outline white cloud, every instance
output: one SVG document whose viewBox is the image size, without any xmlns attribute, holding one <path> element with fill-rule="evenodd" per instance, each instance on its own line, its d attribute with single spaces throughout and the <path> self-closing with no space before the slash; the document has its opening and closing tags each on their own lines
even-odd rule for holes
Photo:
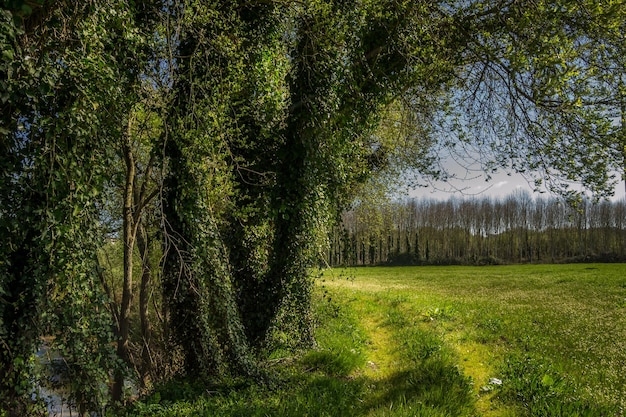
<svg viewBox="0 0 626 417">
<path fill-rule="evenodd" d="M 501 188 L 505 185 L 509 183 L 509 181 L 501 181 L 499 182 L 495 184 L 494 183 L 494 188 Z"/>
</svg>

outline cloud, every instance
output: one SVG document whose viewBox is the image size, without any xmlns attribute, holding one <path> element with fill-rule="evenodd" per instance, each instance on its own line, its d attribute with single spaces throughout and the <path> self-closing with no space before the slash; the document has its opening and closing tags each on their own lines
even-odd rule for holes
<svg viewBox="0 0 626 417">
<path fill-rule="evenodd" d="M 499 182 L 495 184 L 494 183 L 494 188 L 501 188 L 505 185 L 509 183 L 509 181 L 501 181 Z"/>
</svg>

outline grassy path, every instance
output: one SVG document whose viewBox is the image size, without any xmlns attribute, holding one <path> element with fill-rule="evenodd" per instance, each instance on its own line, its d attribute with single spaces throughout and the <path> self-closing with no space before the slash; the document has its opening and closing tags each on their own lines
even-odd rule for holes
<svg viewBox="0 0 626 417">
<path fill-rule="evenodd" d="M 360 322 L 367 335 L 369 341 L 366 353 L 367 363 L 364 374 L 380 384 L 384 384 L 386 379 L 392 376 L 402 364 L 402 358 L 397 347 L 397 329 L 390 328 L 389 324 L 385 323 L 388 310 L 380 306 L 376 309 L 372 308 L 370 303 L 364 300 L 359 303 L 353 303 L 351 307 L 361 317 Z M 508 416 L 510 411 L 502 404 L 494 405 L 491 401 L 492 393 L 481 393 L 481 384 L 487 384 L 492 374 L 485 363 L 484 358 L 493 356 L 483 345 L 468 342 L 454 343 L 459 361 L 459 365 L 462 369 L 464 374 L 470 377 L 475 383 L 472 391 L 477 399 L 475 406 L 477 414 L 484 417 Z"/>
<path fill-rule="evenodd" d="M 366 375 L 376 380 L 380 380 L 391 373 L 394 363 L 394 354 L 391 349 L 392 341 L 391 332 L 382 325 L 382 318 L 366 317 L 361 322 L 368 336 L 369 342 L 368 352 L 367 356 L 368 360 L 365 372 Z"/>
<path fill-rule="evenodd" d="M 475 416 L 475 404 L 470 380 L 460 372 L 453 359 L 453 354 L 440 337 L 429 332 L 428 325 L 422 316 L 411 309 L 410 304 L 400 299 L 386 297 L 345 287 L 343 292 L 339 286 L 331 284 L 334 302 L 343 310 L 351 312 L 352 317 L 357 317 L 365 342 L 362 351 L 364 366 L 353 369 L 351 378 L 365 378 L 368 389 L 366 394 L 369 404 L 361 415 L 373 416 L 382 415 L 457 416 Z M 337 334 L 328 341 L 325 334 L 319 342 L 326 345 L 335 343 Z"/>
</svg>

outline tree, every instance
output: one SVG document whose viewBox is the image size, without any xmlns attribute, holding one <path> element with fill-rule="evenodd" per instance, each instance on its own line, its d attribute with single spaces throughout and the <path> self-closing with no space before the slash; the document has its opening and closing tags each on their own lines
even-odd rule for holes
<svg viewBox="0 0 626 417">
<path fill-rule="evenodd" d="M 102 384 L 115 366 L 110 346 L 111 317 L 106 314 L 106 300 L 97 278 L 97 251 L 100 244 L 98 202 L 106 177 L 106 168 L 112 160 L 111 150 L 121 136 L 120 130 L 131 103 L 133 87 L 138 72 L 132 59 L 139 56 L 141 39 L 135 21 L 144 3 L 137 3 L 135 9 L 122 1 L 110 1 L 87 4 L 13 1 L 2 7 L 2 123 L 0 127 L 0 146 L 7 157 L 2 159 L 0 234 L 3 238 L 1 275 L 2 351 L 0 367 L 4 376 L 0 388 L 4 409 L 11 415 L 24 415 L 29 412 L 32 378 L 31 360 L 43 334 L 54 336 L 53 343 L 69 364 L 72 377 L 70 384 L 71 396 L 82 411 L 98 409 L 107 402 L 107 393 Z M 127 48 L 123 52 L 116 46 L 123 42 Z"/>
<path fill-rule="evenodd" d="M 140 310 L 142 348 L 141 363 L 141 378 L 143 384 L 150 369 L 151 358 L 148 351 L 151 334 L 148 316 L 148 297 L 149 287 L 152 276 L 149 252 L 151 243 L 148 233 L 149 229 L 147 211 L 160 189 L 160 180 L 154 178 L 153 172 L 156 168 L 156 154 L 155 147 L 162 133 L 157 114 L 149 108 L 140 105 L 128 115 L 128 127 L 118 148 L 125 167 L 121 209 L 122 227 L 121 233 L 123 245 L 123 280 L 121 301 L 114 314 L 117 324 L 117 356 L 131 366 L 129 347 L 131 320 L 130 316 L 133 299 L 133 263 L 135 248 L 138 248 L 141 261 Z M 122 401 L 124 374 L 121 370 L 116 374 L 112 392 L 113 401 Z"/>
<path fill-rule="evenodd" d="M 612 194 L 616 179 L 615 174 L 624 171 L 623 129 L 613 121 L 620 118 L 620 106 L 623 89 L 624 9 L 622 2 L 564 1 L 491 1 L 472 4 L 463 20 L 469 24 L 466 29 L 470 34 L 465 53 L 469 60 L 460 77 L 458 96 L 461 105 L 455 122 L 446 126 L 458 131 L 459 142 L 473 145 L 488 172 L 500 168 L 523 173 L 534 179 L 538 190 L 545 186 L 552 191 L 576 200 L 578 192 L 572 185 L 580 184 L 600 198 Z M 493 14 L 494 7 L 501 11 Z"/>
<path fill-rule="evenodd" d="M 449 201 L 425 200 L 412 200 L 390 204 L 383 202 L 379 206 L 357 207 L 343 214 L 340 226 L 347 235 L 343 240 L 350 241 L 360 238 L 374 236 L 381 242 L 377 257 L 370 257 L 369 263 L 383 264 L 390 261 L 401 264 L 424 263 L 422 256 L 423 241 L 427 242 L 430 252 L 426 263 L 462 263 L 466 264 L 574 261 L 594 259 L 600 261 L 614 261 L 623 259 L 623 243 L 624 225 L 622 216 L 624 201 L 595 201 L 585 198 L 575 208 L 562 198 L 545 199 L 540 197 L 532 199 L 528 193 L 515 192 L 503 199 L 474 198 L 460 201 L 454 197 Z M 407 212 L 420 221 L 413 221 L 409 234 L 404 234 Z M 398 236 L 413 237 L 415 245 L 396 244 Z M 358 266 L 361 261 L 348 258 L 341 265 Z M 380 219 L 382 226 L 371 219 Z M 499 225 L 492 224 L 497 216 Z M 331 265 L 338 265 L 329 259 Z"/>
<path fill-rule="evenodd" d="M 361 10 L 346 2 L 314 2 L 302 5 L 258 4 L 241 3 L 223 7 L 192 5 L 198 23 L 191 23 L 181 39 L 181 55 L 189 59 L 181 61 L 176 119 L 188 124 L 168 146 L 172 169 L 169 203 L 170 236 L 179 236 L 178 250 L 170 250 L 170 290 L 179 289 L 178 300 L 172 307 L 181 322 L 211 304 L 225 320 L 192 330 L 195 336 L 183 338 L 204 345 L 184 347 L 192 369 L 215 369 L 227 354 L 238 369 L 247 345 L 262 346 L 276 320 L 292 320 L 304 340 L 309 339 L 308 310 L 312 282 L 306 270 L 319 250 L 318 243 L 328 219 L 332 219 L 351 199 L 350 190 L 367 177 L 367 172 L 384 162 L 384 149 L 369 136 L 378 120 L 379 110 L 394 99 L 409 79 L 418 80 L 419 76 L 407 66 L 415 58 L 402 48 L 408 47 L 402 27 L 409 22 L 404 10 L 389 12 L 391 6 L 371 2 Z M 202 273 L 186 276 L 196 289 L 205 286 L 200 279 L 215 276 L 206 288 L 219 294 L 203 293 L 202 302 L 194 294 L 181 295 L 179 270 L 193 271 L 195 262 L 202 262 Z M 209 190 L 221 187 L 228 200 L 199 200 L 195 194 L 183 195 L 184 189 L 206 183 Z M 187 261 L 178 253 L 193 253 L 181 243 L 196 245 L 209 241 L 211 253 L 202 251 Z M 253 82 L 271 80 L 279 91 L 278 96 L 264 95 L 263 86 Z M 260 100 L 272 105 L 261 120 L 252 105 Z M 209 177 L 202 177 L 201 165 L 212 159 L 216 171 Z M 444 66 L 442 59 L 414 69 L 422 72 Z M 427 90 L 441 81 L 433 77 L 421 86 Z M 190 138 L 188 131 L 212 133 Z M 268 56 L 277 63 L 275 69 L 267 67 Z M 414 12 L 429 12 L 424 6 L 414 6 Z M 260 265 L 256 256 L 266 252 L 266 258 Z M 250 232 L 263 233 L 263 241 Z M 222 16 L 207 21 L 205 16 Z M 267 127 L 277 126 L 270 135 Z M 219 271 L 208 272 L 220 264 Z"/>
</svg>

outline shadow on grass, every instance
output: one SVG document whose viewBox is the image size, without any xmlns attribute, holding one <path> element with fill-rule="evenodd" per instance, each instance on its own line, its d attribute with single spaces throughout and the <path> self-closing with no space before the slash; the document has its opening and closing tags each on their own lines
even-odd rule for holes
<svg viewBox="0 0 626 417">
<path fill-rule="evenodd" d="M 394 369 L 380 377 L 365 374 L 367 343 L 373 335 L 369 335 L 361 328 L 358 314 L 346 303 L 331 303 L 322 299 L 316 308 L 321 325 L 317 330 L 317 337 L 322 348 L 308 352 L 293 364 L 283 364 L 274 369 L 277 374 L 270 386 L 254 384 L 206 387 L 201 384 L 171 384 L 158 390 L 150 397 L 136 403 L 124 416 L 284 416 L 288 417 L 315 416 L 341 417 L 372 416 L 413 416 L 417 417 L 468 416 L 476 415 L 474 398 L 470 379 L 463 375 L 450 356 L 446 354 L 440 338 L 425 330 L 413 328 L 398 306 L 389 306 L 384 312 L 388 319 L 385 323 L 393 335 L 389 353 L 402 359 L 402 363 L 393 363 Z"/>
<path fill-rule="evenodd" d="M 462 416 L 475 414 L 474 403 L 470 380 L 462 375 L 456 367 L 436 360 L 427 360 L 419 368 L 409 369 L 397 372 L 386 378 L 375 383 L 376 388 L 374 397 L 365 404 L 364 410 L 365 414 L 373 410 L 375 415 L 388 415 L 385 410 L 394 411 L 393 415 L 438 416 Z"/>
<path fill-rule="evenodd" d="M 133 409 L 118 415 L 131 416 L 247 416 L 347 416 L 470 416 L 475 414 L 469 380 L 459 373 L 458 368 L 432 360 L 423 362 L 422 366 L 397 372 L 386 378 L 376 379 L 364 376 L 350 377 L 325 374 L 321 372 L 295 372 L 284 378 L 272 388 L 256 385 L 205 388 L 194 384 L 173 384 L 142 401 L 135 404 Z"/>
</svg>

